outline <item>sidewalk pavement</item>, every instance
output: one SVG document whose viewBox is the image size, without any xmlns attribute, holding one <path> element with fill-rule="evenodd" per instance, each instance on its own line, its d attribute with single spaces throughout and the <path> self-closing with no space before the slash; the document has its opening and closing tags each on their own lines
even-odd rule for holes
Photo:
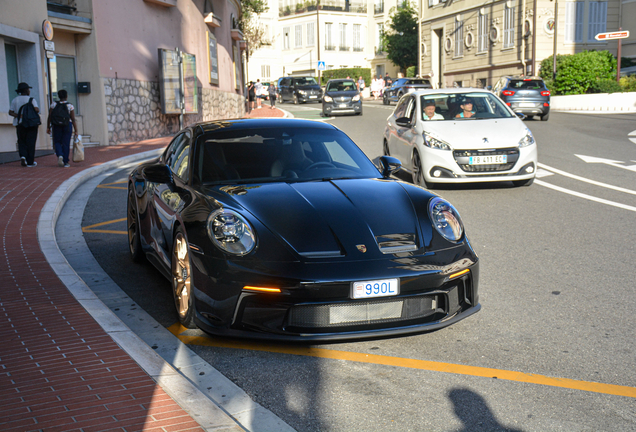
<svg viewBox="0 0 636 432">
<path fill-rule="evenodd" d="M 82 171 L 122 158 L 165 147 L 171 138 L 167 137 L 106 147 L 85 148 L 86 161 L 72 164 L 70 168 L 60 168 L 54 155 L 36 158 L 37 167 L 22 167 L 19 161 L 0 165 L 0 175 L 3 181 L 0 191 L 0 227 L 2 231 L 3 256 L 0 260 L 0 397 L 0 428 L 3 432 L 50 431 L 198 431 L 211 430 L 240 431 L 245 429 L 217 406 L 215 416 L 219 423 L 211 425 L 208 418 L 204 423 L 190 403 L 197 398 L 160 386 L 162 369 L 153 377 L 134 360 L 131 352 L 123 349 L 87 310 L 69 290 L 66 280 L 43 250 L 56 246 L 54 237 L 43 244 L 41 217 L 51 210 L 46 205 L 68 179 Z M 282 111 L 265 109 L 258 110 L 282 117 Z"/>
</svg>

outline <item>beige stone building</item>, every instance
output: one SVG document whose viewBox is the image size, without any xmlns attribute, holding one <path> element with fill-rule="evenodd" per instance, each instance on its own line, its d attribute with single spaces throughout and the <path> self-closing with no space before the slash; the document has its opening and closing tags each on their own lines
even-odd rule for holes
<svg viewBox="0 0 636 432">
<path fill-rule="evenodd" d="M 607 50 L 617 55 L 618 41 L 599 41 L 595 39 L 596 34 L 616 31 L 622 26 L 624 30 L 636 24 L 636 8 L 633 0 L 581 0 L 577 1 L 525 0 L 420 0 L 420 70 L 423 75 L 429 74 L 435 84 L 441 87 L 483 87 L 495 84 L 499 77 L 506 75 L 537 75 L 542 60 L 552 55 L 556 48 L 556 54 L 572 54 L 585 50 Z M 630 39 L 623 40 L 623 56 L 636 57 L 636 48 L 633 31 Z"/>
</svg>

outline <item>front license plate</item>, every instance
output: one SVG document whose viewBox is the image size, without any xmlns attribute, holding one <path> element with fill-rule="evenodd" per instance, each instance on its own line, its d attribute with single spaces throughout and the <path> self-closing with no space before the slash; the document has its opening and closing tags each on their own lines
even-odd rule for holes
<svg viewBox="0 0 636 432">
<path fill-rule="evenodd" d="M 523 102 L 518 104 L 518 107 L 523 108 L 528 108 L 535 107 L 536 104 L 534 103 L 525 103 Z"/>
<path fill-rule="evenodd" d="M 339 107 L 342 108 L 346 108 L 347 106 L 347 104 L 339 104 Z"/>
<path fill-rule="evenodd" d="M 496 164 L 503 164 L 507 163 L 507 155 L 493 155 L 491 156 L 474 156 L 469 158 L 469 165 L 475 165 Z"/>
<path fill-rule="evenodd" d="M 309 98 L 317 98 L 317 96 L 316 95 L 313 95 L 309 96 Z"/>
<path fill-rule="evenodd" d="M 355 282 L 353 284 L 353 298 L 356 299 L 393 296 L 399 294 L 399 279 L 386 279 L 384 280 L 379 280 Z"/>
</svg>

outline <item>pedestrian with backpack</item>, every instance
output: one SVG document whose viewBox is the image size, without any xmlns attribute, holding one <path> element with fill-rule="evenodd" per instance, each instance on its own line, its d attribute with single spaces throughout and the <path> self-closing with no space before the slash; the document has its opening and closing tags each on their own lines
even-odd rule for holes
<svg viewBox="0 0 636 432">
<path fill-rule="evenodd" d="M 75 110 L 73 105 L 67 101 L 68 95 L 66 90 L 62 89 L 57 92 L 59 101 L 51 104 L 47 121 L 47 133 L 52 133 L 52 137 L 54 145 L 55 153 L 58 158 L 58 166 L 63 167 L 69 167 L 70 143 L 73 132 L 76 138 L 78 134 L 78 131 L 75 119 Z"/>
<path fill-rule="evenodd" d="M 14 117 L 13 124 L 16 128 L 18 148 L 22 166 L 30 167 L 34 167 L 38 164 L 34 160 L 38 129 L 41 122 L 39 115 L 39 108 L 37 103 L 30 95 L 30 87 L 27 83 L 23 82 L 18 85 L 16 92 L 20 95 L 13 99 L 10 105 L 9 115 Z"/>
</svg>

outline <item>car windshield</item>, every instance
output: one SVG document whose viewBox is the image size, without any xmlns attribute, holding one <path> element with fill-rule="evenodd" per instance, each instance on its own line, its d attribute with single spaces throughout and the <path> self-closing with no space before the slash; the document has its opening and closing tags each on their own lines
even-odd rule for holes
<svg viewBox="0 0 636 432">
<path fill-rule="evenodd" d="M 296 81 L 297 85 L 301 86 L 308 85 L 317 85 L 317 81 L 313 78 L 311 77 L 307 77 L 309 78 L 297 78 Z"/>
<path fill-rule="evenodd" d="M 529 79 L 525 79 L 521 80 L 511 80 L 508 87 L 517 90 L 536 90 L 543 89 L 544 85 L 543 81 L 539 80 Z"/>
<path fill-rule="evenodd" d="M 291 182 L 320 181 L 336 179 L 375 178 L 380 177 L 379 171 L 354 142 L 339 130 L 326 130 L 321 128 L 299 127 L 280 129 L 271 128 L 216 131 L 200 136 L 197 141 L 194 179 L 201 184 L 239 184 L 273 182 Z"/>
<path fill-rule="evenodd" d="M 354 81 L 332 81 L 328 82 L 326 91 L 330 92 L 347 91 L 353 91 L 357 89 L 357 87 Z"/>
<path fill-rule="evenodd" d="M 504 118 L 510 118 L 514 116 L 494 94 L 487 92 L 468 92 L 466 93 L 451 93 L 425 94 L 420 97 L 421 113 L 421 119 L 428 120 L 431 116 L 431 106 L 435 108 L 432 120 L 458 120 Z"/>
</svg>

